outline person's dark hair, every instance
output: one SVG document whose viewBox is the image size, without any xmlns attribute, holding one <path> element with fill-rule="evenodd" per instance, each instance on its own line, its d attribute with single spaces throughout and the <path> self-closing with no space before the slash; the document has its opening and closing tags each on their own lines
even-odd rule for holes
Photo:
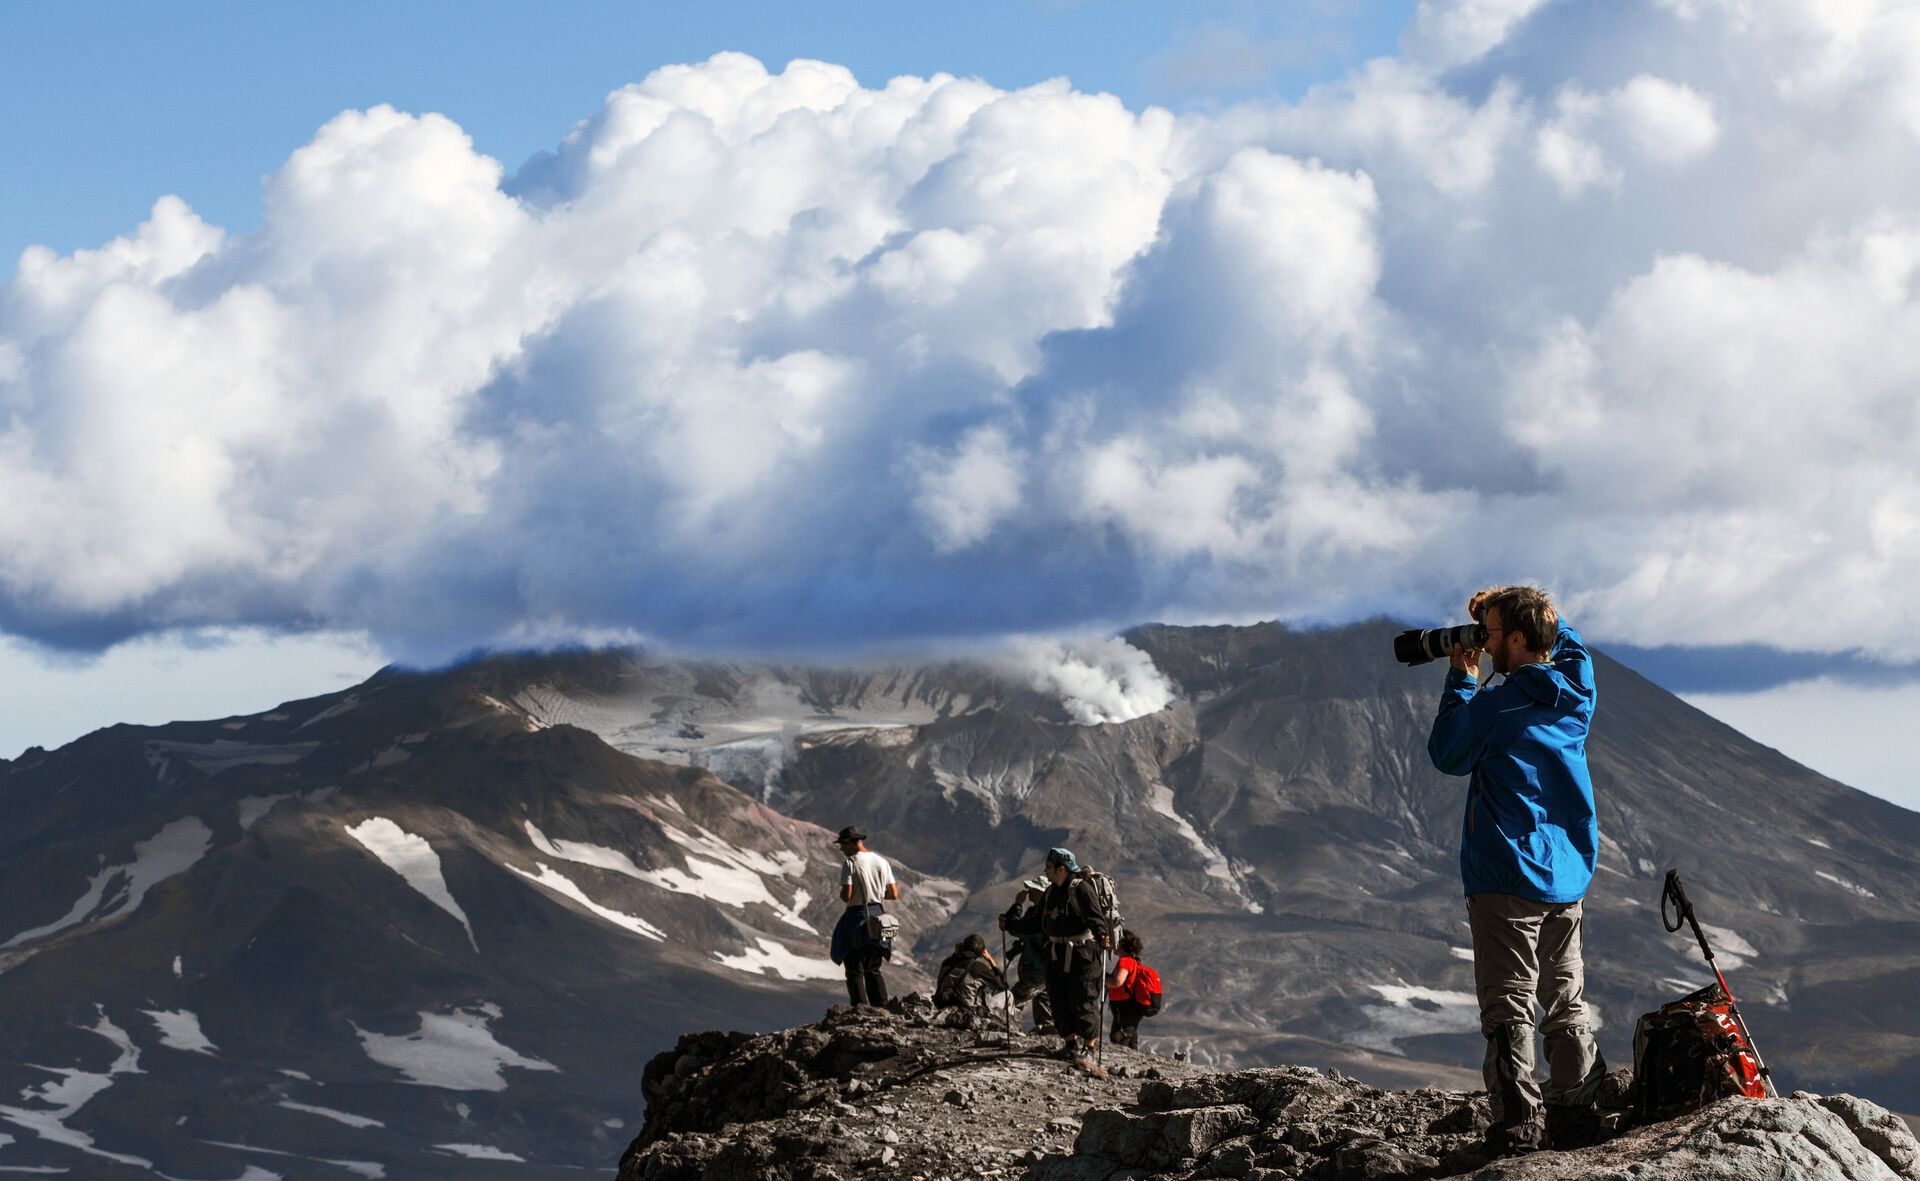
<svg viewBox="0 0 1920 1181">
<path fill-rule="evenodd" d="M 978 956 L 986 950 L 986 943 L 984 937 L 977 933 L 968 936 L 956 945 L 956 950 L 963 953 Z"/>
<path fill-rule="evenodd" d="M 1520 634 L 1530 650 L 1544 654 L 1551 652 L 1558 638 L 1559 620 L 1556 610 L 1546 592 L 1536 587 L 1521 585 L 1502 588 L 1487 595 L 1482 603 L 1478 619 L 1484 623 L 1488 611 L 1498 609 L 1503 626 Z"/>
<path fill-rule="evenodd" d="M 1145 947 L 1144 940 L 1136 933 L 1129 931 L 1122 936 L 1119 946 L 1122 952 L 1137 959 L 1144 953 Z"/>
</svg>

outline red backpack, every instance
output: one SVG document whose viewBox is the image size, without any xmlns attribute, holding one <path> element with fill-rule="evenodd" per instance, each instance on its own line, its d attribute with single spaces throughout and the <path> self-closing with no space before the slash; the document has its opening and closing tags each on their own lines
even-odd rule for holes
<svg viewBox="0 0 1920 1181">
<path fill-rule="evenodd" d="M 1141 963 L 1128 981 L 1132 1001 L 1145 1007 L 1145 1016 L 1154 1016 L 1160 1012 L 1163 998 L 1160 975 L 1152 968 Z"/>
<path fill-rule="evenodd" d="M 1771 1090 L 1751 1041 L 1734 1014 L 1732 1002 L 1717 981 L 1638 1019 L 1634 1037 L 1634 1105 L 1639 1122 L 1649 1123 L 1673 1118 L 1728 1096 L 1770 1098 Z"/>
</svg>

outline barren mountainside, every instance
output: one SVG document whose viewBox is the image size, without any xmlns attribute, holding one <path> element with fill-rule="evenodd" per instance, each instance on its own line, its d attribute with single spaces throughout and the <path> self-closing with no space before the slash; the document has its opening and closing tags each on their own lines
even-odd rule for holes
<svg viewBox="0 0 1920 1181">
<path fill-rule="evenodd" d="M 1077 725 L 1058 699 L 1008 670 L 957 663 L 875 670 L 670 661 L 628 651 L 494 657 L 432 674 L 389 670 L 352 689 L 242 717 L 107 730 L 0 765 L 0 887 L 11 902 L 0 945 L 0 1167 L 63 1168 L 88 1176 L 234 1177 L 252 1166 L 280 1176 L 535 1177 L 610 1166 L 633 1136 L 644 1105 L 637 1066 L 690 1030 L 790 1028 L 845 994 L 826 952 L 838 865 L 828 831 L 857 821 L 902 873 L 906 937 L 889 977 L 908 989 L 966 932 L 985 931 L 1048 846 L 1064 843 L 1111 872 L 1169 987 L 1169 1009 L 1144 1029 L 1150 1043 L 1216 1066 L 1334 1068 L 1374 1086 L 1474 1088 L 1480 1052 L 1455 854 L 1465 783 L 1433 773 L 1423 751 L 1440 675 L 1391 663 L 1386 622 L 1307 634 L 1280 627 L 1141 628 L 1127 634 L 1172 686 L 1165 707 L 1125 722 Z M 1604 849 L 1590 904 L 1588 972 L 1609 1059 L 1621 1066 L 1633 1017 L 1707 978 L 1691 942 L 1662 931 L 1655 911 L 1662 873 L 1680 866 L 1783 1090 L 1850 1091 L 1899 1111 L 1920 1107 L 1920 876 L 1911 859 L 1920 817 L 1808 772 L 1601 656 L 1592 756 Z"/>
</svg>

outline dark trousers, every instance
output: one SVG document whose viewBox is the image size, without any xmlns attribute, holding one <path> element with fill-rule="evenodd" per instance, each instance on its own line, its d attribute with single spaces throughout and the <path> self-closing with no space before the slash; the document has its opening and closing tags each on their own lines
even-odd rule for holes
<svg viewBox="0 0 1920 1181">
<path fill-rule="evenodd" d="M 1098 1039 L 1098 1009 L 1101 991 L 1104 986 L 1101 954 L 1097 944 L 1089 943 L 1066 946 L 1050 945 L 1047 972 L 1047 986 L 1057 1032 L 1065 1037 L 1093 1041 Z"/>
<path fill-rule="evenodd" d="M 1023 965 L 1021 977 L 1013 989 L 1013 1000 L 1016 1005 L 1024 1005 L 1031 1001 L 1032 1011 L 1036 1031 L 1051 1030 L 1053 1025 L 1051 1000 L 1047 989 L 1044 971 L 1035 977 L 1027 976 Z"/>
<path fill-rule="evenodd" d="M 889 997 L 880 967 L 886 958 L 885 950 L 877 947 L 860 947 L 849 952 L 844 963 L 850 1002 L 854 1005 L 868 1004 L 875 1006 L 884 1005 Z"/>
<path fill-rule="evenodd" d="M 1131 1000 L 1109 1000 L 1108 1004 L 1112 1013 L 1111 1042 L 1117 1046 L 1127 1046 L 1137 1049 L 1139 1044 L 1138 1026 L 1146 1013 L 1146 1006 Z"/>
</svg>

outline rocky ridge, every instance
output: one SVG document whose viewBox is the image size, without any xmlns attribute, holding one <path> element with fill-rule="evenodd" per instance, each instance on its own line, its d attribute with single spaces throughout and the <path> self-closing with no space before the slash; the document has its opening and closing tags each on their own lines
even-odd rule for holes
<svg viewBox="0 0 1920 1181">
<path fill-rule="evenodd" d="M 1920 1181 L 1920 1144 L 1901 1118 L 1854 1096 L 1796 1093 L 1776 1101 L 1727 1100 L 1677 1120 L 1626 1130 L 1594 1148 L 1493 1160 L 1479 1146 L 1489 1118 L 1484 1094 L 1435 1089 L 1385 1091 L 1333 1071 L 1291 1065 L 1229 1072 L 1121 1048 L 1108 1048 L 1103 1072 L 1090 1074 L 1052 1054 L 1054 1039 L 949 1026 L 915 993 L 880 1010 L 834 1007 L 821 1022 L 764 1035 L 711 1032 L 686 1035 L 645 1068 L 646 1122 L 621 1162 L 617 1181 L 851 1181 L 858 1177 L 912 1181 L 1193 1181 L 1212 1177 L 1257 1181 L 1414 1181 L 1461 1176 L 1483 1181 L 1625 1181 L 1631 1177 L 1701 1181 L 1827 1178 L 1836 1181 Z M 1623 1126 L 1630 1071 L 1616 1071 L 1601 1091 L 1608 1125 Z"/>
</svg>

